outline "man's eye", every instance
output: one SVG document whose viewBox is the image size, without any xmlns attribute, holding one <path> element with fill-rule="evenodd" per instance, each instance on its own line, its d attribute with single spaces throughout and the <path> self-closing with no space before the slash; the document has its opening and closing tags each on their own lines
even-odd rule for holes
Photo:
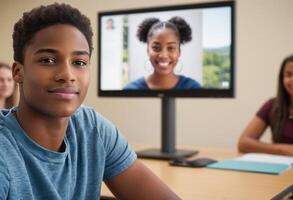
<svg viewBox="0 0 293 200">
<path fill-rule="evenodd" d="M 77 60 L 79 61 L 74 61 L 73 64 L 79 66 L 86 66 L 87 64 L 87 62 L 82 60 Z"/>
<path fill-rule="evenodd" d="M 40 63 L 45 64 L 53 64 L 57 61 L 53 58 L 42 58 L 41 60 L 40 58 Z"/>
</svg>

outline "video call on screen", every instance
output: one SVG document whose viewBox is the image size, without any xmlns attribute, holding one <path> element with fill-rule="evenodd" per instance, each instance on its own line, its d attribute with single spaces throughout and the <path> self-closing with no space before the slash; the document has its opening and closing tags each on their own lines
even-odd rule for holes
<svg viewBox="0 0 293 200">
<path fill-rule="evenodd" d="M 183 18 L 190 26 L 192 30 L 192 40 L 185 44 L 181 45 L 180 61 L 174 69 L 174 73 L 192 78 L 199 82 L 202 89 L 230 89 L 232 80 L 232 54 L 231 56 L 232 40 L 231 7 L 227 6 L 216 7 L 166 10 L 149 12 L 135 12 L 119 14 L 111 13 L 105 13 L 101 15 L 99 21 L 100 33 L 100 89 L 105 91 L 118 90 L 122 90 L 126 84 L 139 78 L 152 73 L 152 66 L 148 63 L 147 44 L 141 42 L 137 39 L 136 34 L 138 26 L 143 20 L 150 17 L 154 17 L 158 18 L 162 21 L 166 21 L 172 17 L 179 16 Z"/>
</svg>

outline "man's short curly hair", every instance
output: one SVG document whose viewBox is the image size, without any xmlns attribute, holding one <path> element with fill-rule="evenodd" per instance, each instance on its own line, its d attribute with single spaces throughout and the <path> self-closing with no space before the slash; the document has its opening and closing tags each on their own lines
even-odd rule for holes
<svg viewBox="0 0 293 200">
<path fill-rule="evenodd" d="M 42 6 L 35 8 L 28 12 L 24 13 L 22 18 L 14 25 L 13 40 L 14 60 L 19 62 L 23 64 L 24 60 L 24 49 L 38 31 L 52 25 L 59 24 L 68 24 L 73 26 L 77 28 L 85 37 L 88 43 L 90 50 L 90 56 L 93 49 L 92 38 L 93 34 L 92 29 L 90 24 L 90 20 L 77 9 L 70 6 L 71 5 L 55 3 L 47 6 Z"/>
</svg>

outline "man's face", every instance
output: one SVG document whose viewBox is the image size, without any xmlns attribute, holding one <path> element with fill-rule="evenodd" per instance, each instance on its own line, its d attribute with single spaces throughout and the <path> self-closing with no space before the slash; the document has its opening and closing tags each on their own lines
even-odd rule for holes
<svg viewBox="0 0 293 200">
<path fill-rule="evenodd" d="M 59 24 L 47 27 L 37 32 L 32 39 L 26 46 L 24 50 L 24 64 L 14 64 L 14 79 L 20 83 L 20 101 L 19 105 L 20 109 L 24 109 L 47 116 L 54 117 L 67 117 L 73 114 L 83 101 L 86 95 L 89 84 L 89 64 L 90 60 L 89 53 L 89 46 L 85 37 L 78 29 L 71 25 Z"/>
</svg>

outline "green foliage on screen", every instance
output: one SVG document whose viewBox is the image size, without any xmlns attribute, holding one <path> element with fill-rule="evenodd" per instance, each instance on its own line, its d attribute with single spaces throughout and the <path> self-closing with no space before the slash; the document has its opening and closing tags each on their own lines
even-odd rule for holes
<svg viewBox="0 0 293 200">
<path fill-rule="evenodd" d="M 204 49 L 203 56 L 203 82 L 202 87 L 205 88 L 225 88 L 229 87 L 230 79 L 230 69 L 231 65 L 230 60 L 230 48 L 228 47 L 222 47 L 224 48 L 210 49 Z"/>
</svg>

